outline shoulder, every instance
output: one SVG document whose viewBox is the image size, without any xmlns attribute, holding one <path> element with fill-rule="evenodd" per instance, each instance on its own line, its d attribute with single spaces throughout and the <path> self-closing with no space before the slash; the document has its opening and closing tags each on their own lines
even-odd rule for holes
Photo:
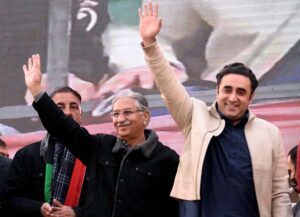
<svg viewBox="0 0 300 217">
<path fill-rule="evenodd" d="M 27 145 L 23 147 L 17 151 L 15 157 L 26 155 L 39 155 L 40 151 L 40 149 L 41 141 Z"/>
<path fill-rule="evenodd" d="M 3 167 L 9 166 L 10 166 L 10 165 L 12 161 L 11 159 L 0 155 L 0 167 L 5 166 Z"/>
<path fill-rule="evenodd" d="M 117 138 L 116 136 L 108 134 L 96 134 L 95 136 L 98 140 L 109 142 L 115 142 Z"/>
<path fill-rule="evenodd" d="M 164 155 L 171 159 L 175 160 L 173 161 L 177 161 L 179 160 L 179 156 L 176 151 L 165 145 L 159 141 L 158 140 L 157 148 L 156 146 L 157 152 L 157 153 L 161 153 L 161 155 Z"/>
<path fill-rule="evenodd" d="M 113 149 L 111 148 L 115 145 L 117 138 L 116 136 L 108 134 L 96 134 L 94 138 L 95 138 L 95 139 L 94 143 L 95 142 L 97 143 L 96 146 L 98 145 L 99 148 L 103 148 L 106 149 L 104 148 Z"/>
<path fill-rule="evenodd" d="M 265 130 L 277 131 L 280 129 L 277 126 L 268 121 L 261 118 L 256 117 L 252 119 L 248 122 L 253 126 L 253 129 L 261 130 L 263 128 Z"/>
<path fill-rule="evenodd" d="M 26 145 L 20 149 L 19 150 L 18 152 L 22 152 L 29 151 L 37 149 L 39 149 L 41 144 L 41 141 L 39 141 L 28 145 Z"/>
</svg>

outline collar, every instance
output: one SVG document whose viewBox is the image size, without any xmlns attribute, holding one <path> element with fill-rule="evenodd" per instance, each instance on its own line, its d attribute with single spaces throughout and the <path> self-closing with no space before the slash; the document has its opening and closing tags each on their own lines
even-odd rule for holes
<svg viewBox="0 0 300 217">
<path fill-rule="evenodd" d="M 156 146 L 157 146 L 158 138 L 157 134 L 153 131 L 149 129 L 145 129 L 144 132 L 146 140 L 132 148 L 130 147 L 126 141 L 121 139 L 118 137 L 116 142 L 112 150 L 113 153 L 116 153 L 120 151 L 120 150 L 124 150 L 128 151 L 132 149 L 133 150 L 141 150 L 141 151 L 146 158 L 149 158 Z"/>
</svg>

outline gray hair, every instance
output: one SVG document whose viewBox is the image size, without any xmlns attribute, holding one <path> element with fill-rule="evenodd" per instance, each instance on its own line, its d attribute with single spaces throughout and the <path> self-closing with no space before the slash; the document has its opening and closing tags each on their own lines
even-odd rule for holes
<svg viewBox="0 0 300 217">
<path fill-rule="evenodd" d="M 118 99 L 126 97 L 133 98 L 136 102 L 136 106 L 137 104 L 138 109 L 146 110 L 150 111 L 149 110 L 148 102 L 144 95 L 141 94 L 141 93 L 130 91 L 132 90 L 127 89 L 126 90 L 122 90 L 116 94 L 112 101 L 112 107 Z"/>
</svg>

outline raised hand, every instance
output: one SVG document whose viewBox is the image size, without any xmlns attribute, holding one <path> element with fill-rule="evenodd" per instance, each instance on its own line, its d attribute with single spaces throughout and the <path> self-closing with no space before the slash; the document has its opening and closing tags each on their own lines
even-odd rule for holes
<svg viewBox="0 0 300 217">
<path fill-rule="evenodd" d="M 39 54 L 35 54 L 30 58 L 28 60 L 27 66 L 25 65 L 23 65 L 23 69 L 25 77 L 25 81 L 26 85 L 32 94 L 34 96 L 38 94 L 42 91 L 41 81 L 42 77 L 40 60 L 40 56 Z"/>
<path fill-rule="evenodd" d="M 153 6 L 152 2 L 147 3 L 149 4 L 144 4 L 143 9 L 139 8 L 138 10 L 138 14 L 140 18 L 140 22 L 139 27 L 141 38 L 142 36 L 143 44 L 146 46 L 154 42 L 156 37 L 160 30 L 162 25 L 162 20 L 158 18 L 158 3 Z"/>
</svg>

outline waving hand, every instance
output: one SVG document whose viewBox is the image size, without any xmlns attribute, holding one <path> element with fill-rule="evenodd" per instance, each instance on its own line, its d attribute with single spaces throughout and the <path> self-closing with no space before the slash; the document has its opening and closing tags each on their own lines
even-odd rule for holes
<svg viewBox="0 0 300 217">
<path fill-rule="evenodd" d="M 160 30 L 162 25 L 162 20 L 158 18 L 158 4 L 153 5 L 150 1 L 148 4 L 144 4 L 143 9 L 139 8 L 138 13 L 140 19 L 140 23 L 139 27 L 141 38 L 142 36 L 143 44 L 146 46 L 154 42 L 156 37 Z"/>
<path fill-rule="evenodd" d="M 28 61 L 27 65 L 23 65 L 23 69 L 25 77 L 25 81 L 26 85 L 32 94 L 34 96 L 38 94 L 42 91 L 41 80 L 42 79 L 40 55 L 38 54 L 33 54 L 32 57 L 28 59 Z"/>
</svg>

